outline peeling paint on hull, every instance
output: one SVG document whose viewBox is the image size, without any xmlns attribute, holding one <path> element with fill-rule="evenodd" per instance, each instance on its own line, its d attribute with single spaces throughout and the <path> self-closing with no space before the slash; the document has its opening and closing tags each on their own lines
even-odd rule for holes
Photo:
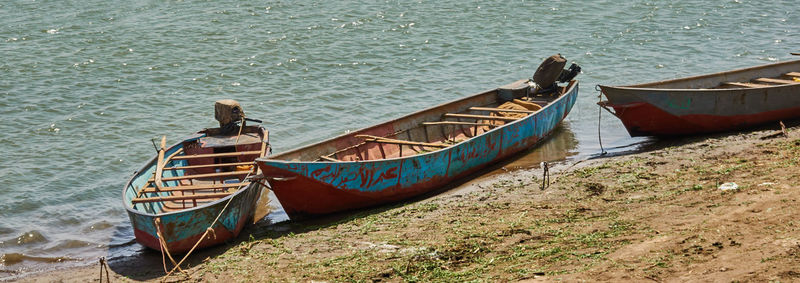
<svg viewBox="0 0 800 283">
<path fill-rule="evenodd" d="M 324 214 L 372 206 L 402 200 L 431 191 L 535 145 L 542 139 L 551 133 L 558 123 L 564 119 L 576 101 L 578 90 L 577 81 L 563 95 L 546 106 L 541 111 L 484 133 L 449 147 L 431 152 L 397 158 L 356 161 L 325 162 L 291 161 L 259 157 L 256 162 L 268 179 L 271 187 L 286 213 L 292 218 L 300 216 Z M 403 118 L 356 132 L 383 131 L 398 124 L 414 119 L 413 114 Z M 422 112 L 444 108 L 450 106 L 446 104 Z"/>
<path fill-rule="evenodd" d="M 766 78 L 784 77 L 800 72 L 800 60 L 795 60 L 700 76 L 628 86 L 599 86 L 609 101 L 600 104 L 614 108 L 613 114 L 621 120 L 631 136 L 671 136 L 728 131 L 746 128 L 767 123 L 800 118 L 800 82 L 784 79 L 782 84 L 727 88 L 720 88 L 732 82 L 741 84 Z"/>
</svg>

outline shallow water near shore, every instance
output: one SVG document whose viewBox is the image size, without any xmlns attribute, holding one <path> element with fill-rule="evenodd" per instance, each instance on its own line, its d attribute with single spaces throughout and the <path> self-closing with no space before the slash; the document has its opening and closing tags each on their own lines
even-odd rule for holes
<svg viewBox="0 0 800 283">
<path fill-rule="evenodd" d="M 354 2 L 266 2 L 253 4 L 236 2 L 14 1 L 0 3 L 0 115 L 0 182 L 0 278 L 41 270 L 96 261 L 97 257 L 125 257 L 141 252 L 142 247 L 135 243 L 120 197 L 124 183 L 154 152 L 150 139 L 166 134 L 170 144 L 201 128 L 214 126 L 213 101 L 229 97 L 240 101 L 249 117 L 265 120 L 276 153 L 307 144 L 531 76 L 542 59 L 557 52 L 583 67 L 579 100 L 568 117 L 545 145 L 508 164 L 509 169 L 535 167 L 540 161 L 579 160 L 599 154 L 596 84 L 631 84 L 727 70 L 800 58 L 789 55 L 800 47 L 800 6 L 791 1 L 735 1 L 634 1 L 623 5 L 596 0 L 571 3 L 522 1 L 489 3 L 466 3 L 459 1 L 391 1 L 369 4 Z M 603 112 L 600 125 L 604 148 L 619 152 L 633 150 L 646 139 L 631 139 L 616 119 Z M 283 219 L 278 212 L 271 221 Z"/>
</svg>

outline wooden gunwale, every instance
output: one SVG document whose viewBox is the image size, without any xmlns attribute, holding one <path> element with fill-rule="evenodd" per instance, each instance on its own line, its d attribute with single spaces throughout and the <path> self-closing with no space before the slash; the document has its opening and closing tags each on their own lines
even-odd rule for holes
<svg viewBox="0 0 800 283">
<path fill-rule="evenodd" d="M 724 78 L 752 72 L 767 71 L 793 65 L 800 65 L 800 60 L 793 60 L 784 62 L 748 67 L 744 68 L 713 73 L 687 77 L 637 84 L 620 86 L 602 86 L 610 88 L 637 89 L 647 90 L 652 89 L 678 91 L 701 91 L 700 89 L 696 88 L 664 87 L 664 85 L 677 84 L 702 80 L 707 79 L 720 79 L 719 83 L 726 81 Z M 729 91 L 729 89 L 710 89 L 717 91 Z M 748 79 L 759 77 L 758 75 L 751 75 Z M 779 86 L 770 86 L 773 87 L 781 87 Z"/>
</svg>

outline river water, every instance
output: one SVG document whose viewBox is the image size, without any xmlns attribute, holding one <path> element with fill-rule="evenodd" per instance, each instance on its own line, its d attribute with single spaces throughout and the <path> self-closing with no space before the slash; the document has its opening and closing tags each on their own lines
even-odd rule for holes
<svg viewBox="0 0 800 283">
<path fill-rule="evenodd" d="M 260 1 L 253 3 L 230 1 L 9 0 L 0 2 L 0 203 L 0 277 L 23 275 L 27 272 L 93 261 L 100 256 L 125 256 L 109 254 L 109 247 L 138 252 L 121 199 L 122 186 L 133 171 L 155 154 L 150 139 L 166 134 L 170 143 L 201 128 L 214 126 L 213 101 L 228 98 L 240 101 L 249 117 L 263 119 L 270 130 L 275 153 L 290 149 L 530 76 L 544 57 L 557 53 L 582 66 L 580 99 L 545 151 L 559 160 L 585 159 L 599 153 L 596 84 L 631 84 L 732 69 L 793 59 L 789 52 L 800 52 L 800 6 L 794 1 L 508 1 L 484 2 L 460 1 Z M 600 123 L 604 146 L 621 150 L 635 149 L 644 139 L 631 139 L 616 119 L 605 113 Z"/>
</svg>

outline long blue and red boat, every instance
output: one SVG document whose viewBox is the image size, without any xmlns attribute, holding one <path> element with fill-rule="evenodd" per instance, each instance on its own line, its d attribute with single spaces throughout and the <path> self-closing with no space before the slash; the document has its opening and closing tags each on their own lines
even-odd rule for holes
<svg viewBox="0 0 800 283">
<path fill-rule="evenodd" d="M 163 138 L 157 154 L 132 176 L 123 189 L 123 204 L 127 210 L 137 242 L 152 249 L 174 253 L 184 253 L 195 247 L 201 248 L 219 244 L 236 237 L 248 223 L 252 223 L 256 203 L 264 187 L 260 182 L 251 182 L 249 176 L 257 175 L 257 168 L 253 162 L 256 158 L 266 156 L 270 151 L 268 131 L 262 126 L 247 126 L 243 120 L 240 124 L 233 123 L 227 128 L 207 128 L 167 148 Z M 228 100 L 234 104 L 240 110 L 237 102 Z"/>
<path fill-rule="evenodd" d="M 344 211 L 398 201 L 432 191 L 498 161 L 511 157 L 534 146 L 548 136 L 567 115 L 575 103 L 578 92 L 578 82 L 572 79 L 576 73 L 572 67 L 573 75 L 561 82 L 566 85 L 553 84 L 551 93 L 532 93 L 539 88 L 529 80 L 521 80 L 506 86 L 477 94 L 417 112 L 406 116 L 317 143 L 255 160 L 286 213 L 293 218 Z"/>
<path fill-rule="evenodd" d="M 800 59 L 718 73 L 626 86 L 599 86 L 608 100 L 599 103 L 621 120 L 631 136 L 673 136 L 739 130 L 770 122 L 800 118 Z"/>
</svg>

